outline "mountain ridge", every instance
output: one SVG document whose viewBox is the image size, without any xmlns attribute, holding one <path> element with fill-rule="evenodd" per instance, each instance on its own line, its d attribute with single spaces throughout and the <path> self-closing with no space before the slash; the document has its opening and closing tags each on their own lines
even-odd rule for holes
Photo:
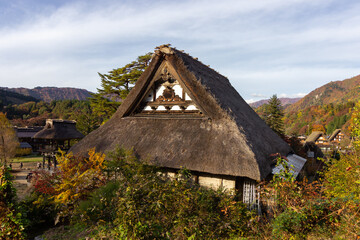
<svg viewBox="0 0 360 240">
<path fill-rule="evenodd" d="M 293 104 L 300 100 L 302 98 L 279 98 L 279 99 L 281 102 L 282 106 L 284 106 L 288 105 Z M 264 99 L 251 103 L 248 104 L 253 108 L 257 108 L 263 105 L 263 104 L 267 104 L 269 100 L 270 99 Z"/>
<path fill-rule="evenodd" d="M 344 80 L 332 81 L 314 90 L 305 96 L 297 102 L 287 108 L 286 107 L 286 112 L 297 111 L 313 106 L 320 106 L 333 103 L 334 104 L 345 103 L 350 100 L 355 101 L 360 100 L 360 75 L 358 75 Z"/>
<path fill-rule="evenodd" d="M 66 87 L 62 88 L 56 87 L 36 87 L 32 89 L 20 87 L 21 88 L 16 88 L 0 87 L 0 89 L 2 89 L 9 92 L 13 92 L 24 95 L 25 96 L 30 96 L 37 99 L 42 100 L 40 101 L 50 102 L 54 100 L 87 100 L 88 97 L 91 97 L 91 92 L 85 89 Z"/>
</svg>

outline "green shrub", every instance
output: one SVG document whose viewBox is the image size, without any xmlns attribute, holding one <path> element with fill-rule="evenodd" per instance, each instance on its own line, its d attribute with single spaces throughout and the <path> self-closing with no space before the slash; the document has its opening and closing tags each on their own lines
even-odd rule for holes
<svg viewBox="0 0 360 240">
<path fill-rule="evenodd" d="M 275 218 L 272 223 L 273 231 L 273 237 L 277 239 L 286 237 L 287 238 L 300 238 L 304 237 L 303 226 L 305 222 L 307 217 L 304 213 L 300 212 L 297 212 L 291 209 L 287 209 Z"/>
<path fill-rule="evenodd" d="M 78 215 L 82 221 L 88 221 L 97 222 L 101 220 L 104 221 L 110 222 L 115 219 L 116 213 L 116 194 L 120 187 L 120 182 L 109 182 L 107 184 L 92 192 L 88 198 L 88 200 L 81 201 L 78 207 L 75 211 L 74 215 Z"/>
<path fill-rule="evenodd" d="M 108 155 L 112 159 L 105 164 L 109 182 L 91 193 L 87 198 L 79 203 L 73 212 L 74 222 L 80 219 L 93 225 L 102 223 L 106 230 L 99 231 L 97 237 L 106 236 L 110 238 L 127 237 L 131 239 L 185 239 L 189 238 L 202 239 L 213 239 L 226 238 L 245 235 L 249 231 L 248 224 L 252 215 L 241 202 L 234 201 L 235 196 L 227 194 L 224 190 L 215 191 L 210 189 L 200 187 L 191 181 L 191 174 L 185 170 L 180 171 L 175 180 L 169 180 L 159 174 L 160 169 L 142 163 L 129 151 L 120 148 Z"/>
<path fill-rule="evenodd" d="M 24 219 L 27 219 L 24 223 L 24 227 L 26 232 L 32 232 L 38 228 L 42 228 L 48 226 L 54 226 L 55 219 L 57 212 L 54 204 L 51 198 L 44 194 L 40 194 L 35 191 L 32 194 L 19 203 L 19 208 L 21 212 Z"/>
<path fill-rule="evenodd" d="M 0 239 L 24 239 L 23 227 L 22 225 L 23 221 L 22 217 L 15 204 L 16 193 L 15 189 L 12 185 L 12 180 L 11 182 L 12 177 L 8 168 L 0 165 Z"/>
</svg>

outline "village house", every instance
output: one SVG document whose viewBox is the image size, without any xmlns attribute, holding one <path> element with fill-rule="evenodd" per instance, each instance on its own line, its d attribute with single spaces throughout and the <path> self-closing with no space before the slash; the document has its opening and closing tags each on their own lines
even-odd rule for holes
<svg viewBox="0 0 360 240">
<path fill-rule="evenodd" d="M 305 141 L 305 145 L 310 145 L 308 144 L 313 143 L 324 152 L 327 152 L 331 150 L 331 146 L 326 136 L 323 132 L 319 131 L 314 131 L 307 137 Z M 307 156 L 310 157 L 315 157 L 313 156 Z"/>
<path fill-rule="evenodd" d="M 32 151 L 37 152 L 39 148 L 39 144 L 41 144 L 42 143 L 38 141 L 33 138 L 34 135 L 38 132 L 42 130 L 44 128 L 41 126 L 33 126 L 29 127 L 28 126 L 24 127 L 14 127 L 15 133 L 16 131 L 16 136 L 17 136 L 20 143 L 20 148 L 29 148 L 29 144 Z"/>
<path fill-rule="evenodd" d="M 336 129 L 330 136 L 328 140 L 335 148 L 339 150 L 343 150 L 351 146 L 351 141 L 350 137 L 345 135 L 342 131 L 341 129 Z"/>
<path fill-rule="evenodd" d="M 42 130 L 36 133 L 32 138 L 39 141 L 42 143 L 39 147 L 39 151 L 43 156 L 43 168 L 45 165 L 45 161 L 48 160 L 48 165 L 49 167 L 52 161 L 55 167 L 56 163 L 55 155 L 59 149 L 66 151 L 70 149 L 71 145 L 71 140 L 84 138 L 84 135 L 77 130 L 75 121 L 58 119 L 47 119 L 45 125 Z"/>
<path fill-rule="evenodd" d="M 86 155 L 90 148 L 96 147 L 96 151 L 105 153 L 114 149 L 118 146 L 133 148 L 138 157 L 163 168 L 168 175 L 173 176 L 180 168 L 185 168 L 191 171 L 195 181 L 201 185 L 217 188 L 238 189 L 244 202 L 251 203 L 257 199 L 256 183 L 279 171 L 274 165 L 274 155 L 279 154 L 288 158 L 291 165 L 296 166 L 295 172 L 296 176 L 304 164 L 306 160 L 295 155 L 289 145 L 273 132 L 243 99 L 231 85 L 228 79 L 189 55 L 166 45 L 157 48 L 149 66 L 141 76 L 132 90 L 112 118 L 98 129 L 92 132 L 70 149 L 76 155 Z"/>
</svg>

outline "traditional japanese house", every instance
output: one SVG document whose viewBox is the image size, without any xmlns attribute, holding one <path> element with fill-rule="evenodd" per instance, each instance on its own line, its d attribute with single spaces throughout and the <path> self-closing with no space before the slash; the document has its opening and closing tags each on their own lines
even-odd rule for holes
<svg viewBox="0 0 360 240">
<path fill-rule="evenodd" d="M 42 143 L 38 141 L 40 140 L 36 140 L 33 138 L 35 134 L 43 129 L 43 127 L 41 126 L 32 126 L 30 127 L 14 127 L 14 129 L 18 138 L 20 143 L 23 143 L 24 147 L 26 144 L 24 143 L 27 143 L 32 146 L 31 147 L 34 152 L 38 151 L 39 147 L 39 145 Z"/>
<path fill-rule="evenodd" d="M 344 134 L 341 131 L 341 129 L 336 129 L 329 138 L 329 141 L 335 144 L 339 144 L 340 142 L 346 138 Z"/>
<path fill-rule="evenodd" d="M 43 140 L 43 144 L 40 146 L 39 151 L 43 154 L 44 158 L 44 165 L 45 163 L 45 158 L 47 158 L 50 166 L 50 161 L 54 159 L 54 164 L 56 164 L 55 159 L 55 155 L 59 148 L 60 150 L 67 151 L 71 146 L 71 140 L 80 139 L 85 136 L 76 129 L 76 122 L 74 121 L 58 119 L 47 119 L 45 125 L 42 130 L 37 133 L 32 137 L 35 139 L 39 139 Z"/>
<path fill-rule="evenodd" d="M 88 135 L 70 149 L 75 155 L 86 155 L 89 149 L 95 147 L 97 151 L 104 152 L 111 151 L 118 145 L 127 148 L 133 148 L 137 156 L 161 167 L 170 175 L 183 167 L 191 171 L 200 185 L 232 189 L 236 188 L 241 190 L 245 202 L 252 202 L 256 197 L 255 183 L 269 176 L 274 168 L 272 155 L 278 153 L 297 163 L 300 170 L 305 160 L 296 158 L 288 144 L 272 131 L 242 98 L 231 85 L 228 79 L 189 55 L 171 47 L 165 45 L 157 48 L 149 66 L 141 76 L 132 90 L 112 118 L 99 128 Z"/>
<path fill-rule="evenodd" d="M 309 135 L 305 141 L 305 144 L 313 143 L 323 151 L 325 152 L 331 150 L 331 146 L 326 136 L 323 132 L 319 131 L 314 131 Z"/>
</svg>

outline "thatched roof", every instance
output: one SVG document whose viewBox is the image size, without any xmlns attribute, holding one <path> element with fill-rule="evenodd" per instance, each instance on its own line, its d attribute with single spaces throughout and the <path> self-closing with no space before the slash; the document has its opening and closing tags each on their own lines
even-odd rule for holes
<svg viewBox="0 0 360 240">
<path fill-rule="evenodd" d="M 14 127 L 15 130 L 18 138 L 32 138 L 35 134 L 43 129 L 43 127 L 33 126 L 35 127 Z"/>
<path fill-rule="evenodd" d="M 341 132 L 341 129 L 336 129 L 329 138 L 328 140 L 331 141 Z"/>
<path fill-rule="evenodd" d="M 133 147 L 135 152 L 140 158 L 164 167 L 179 169 L 184 167 L 190 170 L 215 174 L 247 177 L 257 180 L 261 180 L 271 173 L 271 155 L 277 153 L 286 155 L 292 150 L 277 134 L 273 132 L 242 98 L 231 85 L 228 79 L 187 54 L 167 46 L 160 46 L 156 51 L 149 66 L 137 81 L 136 85 L 111 119 L 98 129 L 88 135 L 70 149 L 75 155 L 85 155 L 90 148 L 96 147 L 97 151 L 104 152 L 111 151 L 118 145 L 127 148 Z M 175 78 L 194 103 L 196 111 L 164 111 L 160 114 L 156 114 L 155 107 L 150 112 L 138 111 L 143 108 L 144 99 L 151 96 L 151 88 L 155 85 L 160 75 L 164 78 L 164 72 Z"/>
<path fill-rule="evenodd" d="M 316 142 L 321 136 L 325 137 L 324 133 L 320 131 L 315 131 L 313 132 L 309 135 L 305 141 L 306 142 Z"/>
<path fill-rule="evenodd" d="M 33 138 L 38 139 L 42 139 L 61 140 L 80 139 L 84 137 L 84 135 L 77 130 L 76 127 L 76 122 L 74 121 L 58 119 L 47 119 L 44 128 L 33 136 Z"/>
</svg>

